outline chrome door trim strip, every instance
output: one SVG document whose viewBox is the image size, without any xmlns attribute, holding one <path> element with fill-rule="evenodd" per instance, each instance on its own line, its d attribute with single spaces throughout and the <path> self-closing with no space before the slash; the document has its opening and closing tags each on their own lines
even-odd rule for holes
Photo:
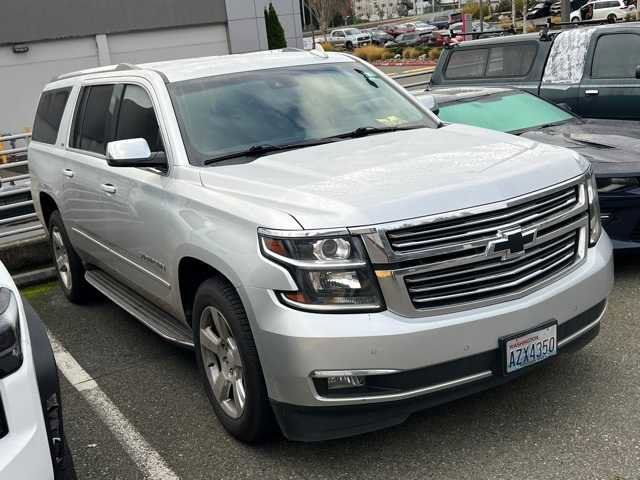
<svg viewBox="0 0 640 480">
<path fill-rule="evenodd" d="M 459 378 L 436 384 L 408 391 L 388 394 L 353 397 L 332 398 L 318 395 L 314 387 L 314 395 L 317 400 L 325 403 L 340 404 L 349 404 L 366 402 L 369 403 L 374 403 L 392 400 L 400 400 L 410 398 L 421 395 L 428 394 L 457 387 L 494 376 L 492 370 L 487 370 L 478 373 Z"/>
<path fill-rule="evenodd" d="M 596 320 L 562 340 L 558 342 L 558 348 L 560 348 L 576 339 L 589 331 L 599 324 L 604 316 L 607 310 L 608 306 L 608 300 L 603 310 Z"/>
<path fill-rule="evenodd" d="M 110 253 L 116 256 L 120 259 L 135 267 L 140 271 L 146 274 L 155 280 L 160 283 L 168 289 L 171 289 L 171 284 L 167 282 L 163 279 L 154 273 L 139 265 L 130 259 L 111 248 L 88 234 L 77 228 L 73 226 L 72 230 L 76 233 L 80 235 L 89 240 L 95 244 L 106 250 Z"/>
</svg>

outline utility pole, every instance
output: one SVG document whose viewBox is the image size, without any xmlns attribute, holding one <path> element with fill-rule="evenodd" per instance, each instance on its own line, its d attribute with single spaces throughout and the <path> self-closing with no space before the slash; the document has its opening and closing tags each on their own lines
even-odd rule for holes
<svg viewBox="0 0 640 480">
<path fill-rule="evenodd" d="M 515 31 L 516 25 L 516 0 L 512 0 L 512 26 Z"/>
<path fill-rule="evenodd" d="M 479 0 L 480 14 L 479 12 L 480 20 L 480 32 L 483 32 L 484 23 L 483 6 L 483 0 Z"/>
<path fill-rule="evenodd" d="M 565 23 L 570 21 L 570 11 L 571 7 L 570 0 L 561 0 L 561 22 Z"/>
</svg>

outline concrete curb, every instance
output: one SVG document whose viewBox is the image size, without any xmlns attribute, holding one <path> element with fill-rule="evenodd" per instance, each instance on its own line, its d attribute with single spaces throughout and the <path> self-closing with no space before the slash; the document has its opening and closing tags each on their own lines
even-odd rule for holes
<svg viewBox="0 0 640 480">
<path fill-rule="evenodd" d="M 54 267 L 46 267 L 39 269 L 30 271 L 14 275 L 12 277 L 17 287 L 23 288 L 37 284 L 48 282 L 57 279 L 57 274 Z"/>
<path fill-rule="evenodd" d="M 10 273 L 15 276 L 24 272 L 29 272 L 41 269 L 46 266 L 52 265 L 52 261 L 49 249 L 48 238 L 46 234 L 42 233 L 30 238 L 19 240 L 9 243 L 0 246 L 0 259 Z"/>
</svg>

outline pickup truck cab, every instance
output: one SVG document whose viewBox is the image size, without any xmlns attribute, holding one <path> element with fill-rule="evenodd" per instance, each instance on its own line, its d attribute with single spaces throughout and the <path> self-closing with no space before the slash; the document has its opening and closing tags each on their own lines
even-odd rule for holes
<svg viewBox="0 0 640 480">
<path fill-rule="evenodd" d="M 497 132 L 461 125 L 444 125 L 397 83 L 363 61 L 347 54 L 287 50 L 100 68 L 63 75 L 46 86 L 38 108 L 29 155 L 34 203 L 43 224 L 47 226 L 62 288 L 71 301 L 83 302 L 90 287 L 100 291 L 164 338 L 193 350 L 212 408 L 227 430 L 244 441 L 256 441 L 269 433 L 274 419 L 288 438 L 309 441 L 352 435 L 400 423 L 415 411 L 509 381 L 559 353 L 579 348 L 597 335 L 613 280 L 611 242 L 600 226 L 595 179 L 586 160 L 572 151 Z"/>
<path fill-rule="evenodd" d="M 469 85 L 478 86 L 508 86 L 523 89 L 569 108 L 575 113 L 585 118 L 640 119 L 640 25 L 630 24 L 619 24 L 576 28 L 551 35 L 530 34 L 482 39 L 462 43 L 443 51 L 431 81 L 432 88 Z"/>
</svg>

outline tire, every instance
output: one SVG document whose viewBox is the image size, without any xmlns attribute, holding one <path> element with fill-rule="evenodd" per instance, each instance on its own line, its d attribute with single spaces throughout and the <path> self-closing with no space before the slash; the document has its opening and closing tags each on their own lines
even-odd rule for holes
<svg viewBox="0 0 640 480">
<path fill-rule="evenodd" d="M 276 430 L 273 412 L 269 403 L 262 370 L 248 320 L 242 303 L 233 286 L 221 278 L 213 277 L 201 283 L 195 297 L 193 311 L 193 322 L 194 340 L 197 362 L 205 387 L 207 395 L 219 420 L 227 431 L 241 441 L 252 443 L 266 439 Z"/>
<path fill-rule="evenodd" d="M 611 24 L 617 22 L 617 16 L 614 14 L 609 14 L 607 18 L 607 22 Z"/>
<path fill-rule="evenodd" d="M 348 51 L 352 51 L 353 49 L 353 43 L 349 41 L 347 43 L 346 41 L 345 47 Z"/>
<path fill-rule="evenodd" d="M 85 280 L 85 270 L 81 260 L 73 248 L 70 242 L 61 216 L 58 209 L 51 214 L 49 221 L 49 242 L 51 254 L 53 259 L 60 285 L 66 297 L 73 303 L 85 303 L 94 296 L 95 291 Z"/>
<path fill-rule="evenodd" d="M 580 22 L 580 18 L 577 17 L 573 17 L 571 20 L 572 23 L 576 23 Z"/>
</svg>

